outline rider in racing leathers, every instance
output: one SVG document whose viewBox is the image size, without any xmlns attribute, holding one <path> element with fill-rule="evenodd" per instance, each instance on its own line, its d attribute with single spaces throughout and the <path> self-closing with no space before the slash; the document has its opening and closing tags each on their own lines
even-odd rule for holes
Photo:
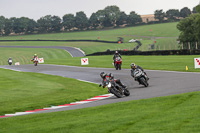
<svg viewBox="0 0 200 133">
<path fill-rule="evenodd" d="M 115 51 L 115 54 L 113 55 L 114 67 L 115 65 L 115 60 L 118 56 L 119 57 L 122 59 L 121 55 L 117 52 L 119 51 Z"/>
<path fill-rule="evenodd" d="M 145 76 L 146 79 L 149 80 L 148 75 L 147 77 L 146 71 L 145 73 L 143 68 L 139 66 L 134 63 L 131 63 L 131 75 L 134 79 L 134 72 L 136 69 L 140 69 L 144 72 Z"/>
<path fill-rule="evenodd" d="M 120 80 L 121 79 L 114 79 L 114 75 L 112 73 L 108 74 L 107 74 L 103 72 L 101 72 L 100 75 L 103 80 L 102 79 L 102 84 L 99 85 L 99 87 L 103 86 L 104 89 L 105 85 L 106 87 L 105 82 L 106 77 L 110 79 L 110 80 L 114 80 L 116 84 L 117 83 L 120 87 L 121 85 L 124 89 L 125 88 L 127 87 L 123 84 L 122 83 Z"/>
<path fill-rule="evenodd" d="M 35 58 L 38 58 L 37 54 L 34 54 L 32 61 L 34 62 Z"/>
</svg>

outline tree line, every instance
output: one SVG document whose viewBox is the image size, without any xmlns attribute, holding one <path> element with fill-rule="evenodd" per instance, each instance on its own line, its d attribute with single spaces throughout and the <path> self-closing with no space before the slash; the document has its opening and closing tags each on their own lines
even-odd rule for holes
<svg viewBox="0 0 200 133">
<path fill-rule="evenodd" d="M 117 27 L 121 25 L 131 26 L 139 24 L 143 24 L 141 16 L 139 15 L 134 11 L 130 12 L 131 13 L 127 15 L 124 11 L 120 11 L 119 7 L 115 6 L 108 6 L 103 9 L 104 10 L 99 10 L 91 15 L 88 19 L 86 15 L 83 11 L 81 11 L 76 13 L 76 15 L 72 14 L 66 14 L 61 18 L 58 16 L 47 15 L 43 17 L 42 17 L 36 21 L 27 17 L 15 18 L 17 17 L 5 18 L 4 16 L 0 16 L 0 34 L 1 36 L 6 35 L 10 35 L 11 33 L 18 34 L 22 34 L 43 33 L 51 33 L 56 32 L 65 31 L 84 30 L 99 29 L 107 27 Z M 193 11 L 185 7 L 179 12 L 178 10 L 172 9 L 168 10 L 166 13 L 161 10 L 156 10 L 154 14 L 156 20 L 157 18 L 158 22 L 163 22 L 165 17 L 169 21 L 173 21 L 178 19 L 181 17 L 185 18 L 185 17 L 189 16 L 192 12 L 194 13 L 196 12 L 194 7 Z"/>
<path fill-rule="evenodd" d="M 177 27 L 180 32 L 181 32 L 179 36 L 179 40 L 181 43 L 183 48 L 186 49 L 199 49 L 200 47 L 200 42 L 199 44 L 200 40 L 200 5 L 197 5 L 195 8 L 195 12 L 197 13 L 193 14 L 192 14 L 184 19 L 183 19 L 178 23 Z"/>
</svg>

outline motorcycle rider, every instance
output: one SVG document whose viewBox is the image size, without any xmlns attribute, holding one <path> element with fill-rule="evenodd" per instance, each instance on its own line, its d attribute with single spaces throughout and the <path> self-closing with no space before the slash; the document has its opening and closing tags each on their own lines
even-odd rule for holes
<svg viewBox="0 0 200 133">
<path fill-rule="evenodd" d="M 106 78 L 109 78 L 110 80 L 114 80 L 116 84 L 117 83 L 120 87 L 121 85 L 124 89 L 125 88 L 127 87 L 119 80 L 121 79 L 114 79 L 114 75 L 111 73 L 107 74 L 107 73 L 102 72 L 101 71 L 100 76 L 103 80 L 102 79 L 102 84 L 99 84 L 99 87 L 103 86 L 103 89 L 106 85 L 105 82 Z"/>
<path fill-rule="evenodd" d="M 34 63 L 35 58 L 38 58 L 37 54 L 34 54 L 33 59 L 30 60 L 34 62 L 32 63 Z"/>
<path fill-rule="evenodd" d="M 11 57 L 9 57 L 8 62 L 9 65 L 11 65 L 13 61 Z"/>
<path fill-rule="evenodd" d="M 37 54 L 34 54 L 33 59 L 34 60 L 36 58 L 38 58 Z"/>
<path fill-rule="evenodd" d="M 119 57 L 122 59 L 121 55 L 117 52 L 119 51 L 115 51 L 115 54 L 113 55 L 114 67 L 115 65 L 115 60 L 118 56 Z"/>
<path fill-rule="evenodd" d="M 143 71 L 143 73 L 144 71 L 145 77 L 148 81 L 149 79 L 147 75 L 146 72 L 145 73 L 143 68 L 138 65 L 134 64 L 136 63 L 131 63 L 131 75 L 134 79 L 134 71 L 137 69 L 139 69 Z"/>
</svg>

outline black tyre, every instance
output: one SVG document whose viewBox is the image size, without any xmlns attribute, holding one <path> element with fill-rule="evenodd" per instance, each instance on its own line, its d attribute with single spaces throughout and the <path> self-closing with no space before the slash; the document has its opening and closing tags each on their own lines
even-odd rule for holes
<svg viewBox="0 0 200 133">
<path fill-rule="evenodd" d="M 116 70 L 118 70 L 119 66 L 119 64 L 116 64 Z"/>
<path fill-rule="evenodd" d="M 111 93 L 113 94 L 118 98 L 122 98 L 122 94 L 118 93 L 120 92 L 115 89 L 111 89 Z"/>
<path fill-rule="evenodd" d="M 37 63 L 35 61 L 34 66 L 37 66 Z"/>
<path fill-rule="evenodd" d="M 149 84 L 148 84 L 146 80 L 142 77 L 140 80 L 141 84 L 142 84 L 146 87 L 148 87 Z"/>
<path fill-rule="evenodd" d="M 129 96 L 130 95 L 130 91 L 126 89 L 124 89 L 124 94 L 125 96 Z"/>
<path fill-rule="evenodd" d="M 121 70 L 121 64 L 119 64 L 119 70 Z"/>
</svg>

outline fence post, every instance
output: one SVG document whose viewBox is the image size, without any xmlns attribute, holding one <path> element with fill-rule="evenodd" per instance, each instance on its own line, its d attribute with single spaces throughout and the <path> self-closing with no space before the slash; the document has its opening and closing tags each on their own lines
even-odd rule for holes
<svg viewBox="0 0 200 133">
<path fill-rule="evenodd" d="M 182 50 L 183 48 L 183 42 L 182 44 Z"/>
</svg>

